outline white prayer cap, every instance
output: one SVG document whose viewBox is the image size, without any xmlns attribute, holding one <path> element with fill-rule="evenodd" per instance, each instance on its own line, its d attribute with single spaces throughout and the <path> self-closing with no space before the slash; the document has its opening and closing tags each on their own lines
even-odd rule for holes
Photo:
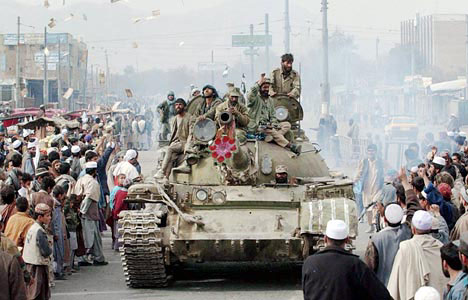
<svg viewBox="0 0 468 300">
<path fill-rule="evenodd" d="M 127 161 L 131 160 L 137 157 L 137 152 L 135 150 L 131 149 L 128 149 L 124 157 L 124 160 Z"/>
<path fill-rule="evenodd" d="M 62 152 L 67 151 L 69 148 L 67 146 L 63 146 L 61 149 Z"/>
<path fill-rule="evenodd" d="M 97 167 L 97 162 L 93 161 L 89 161 L 91 162 L 87 162 L 85 165 L 85 168 L 88 169 L 98 168 Z"/>
<path fill-rule="evenodd" d="M 420 287 L 415 294 L 414 299 L 415 300 L 440 300 L 441 298 L 439 293 L 435 288 L 428 286 L 422 286 L 424 287 Z"/>
<path fill-rule="evenodd" d="M 344 221 L 340 220 L 331 220 L 327 222 L 326 232 L 326 236 L 332 239 L 337 240 L 343 240 L 347 238 L 349 234 L 349 231 L 347 226 Z"/>
<path fill-rule="evenodd" d="M 417 173 L 418 172 L 418 168 L 419 167 L 415 166 L 413 167 L 412 167 L 410 171 L 412 172 L 410 173 Z"/>
<path fill-rule="evenodd" d="M 14 149 L 18 149 L 22 144 L 23 143 L 19 140 L 15 140 L 12 145 Z"/>
<path fill-rule="evenodd" d="M 27 148 L 30 149 L 36 147 L 37 147 L 37 140 L 32 141 L 28 142 Z"/>
<path fill-rule="evenodd" d="M 24 138 L 27 137 L 33 133 L 29 130 L 28 129 L 24 129 L 23 132 L 23 134 L 22 134 Z"/>
<path fill-rule="evenodd" d="M 47 155 L 51 154 L 49 153 L 56 151 L 54 152 L 58 152 L 58 149 L 55 147 L 50 147 L 52 148 L 48 148 L 47 151 Z"/>
<path fill-rule="evenodd" d="M 455 133 L 451 131 L 450 131 L 446 133 L 448 134 L 447 135 L 451 137 L 455 136 Z"/>
<path fill-rule="evenodd" d="M 385 209 L 385 217 L 387 221 L 391 224 L 397 224 L 401 222 L 404 214 L 403 213 L 403 209 L 397 204 L 389 204 Z"/>
<path fill-rule="evenodd" d="M 195 92 L 199 91 L 197 92 L 201 92 L 199 88 L 196 87 L 191 90 L 191 94 L 192 96 Z"/>
<path fill-rule="evenodd" d="M 412 220 L 412 224 L 416 229 L 424 231 L 429 230 L 432 228 L 432 217 L 430 213 L 424 210 L 419 210 L 415 212 Z"/>
<path fill-rule="evenodd" d="M 446 163 L 444 158 L 440 157 L 441 156 L 438 156 L 434 157 L 434 158 L 432 162 L 435 164 L 442 165 L 440 166 L 445 166 Z"/>
<path fill-rule="evenodd" d="M 74 154 L 79 153 L 81 150 L 79 146 L 78 145 L 74 145 L 73 147 L 72 145 L 71 152 Z"/>
<path fill-rule="evenodd" d="M 65 128 L 63 128 L 61 132 L 61 134 L 66 135 L 64 134 L 68 134 L 68 130 Z"/>
<path fill-rule="evenodd" d="M 467 133 L 465 132 L 459 132 L 458 136 L 459 135 L 461 137 L 467 137 Z"/>
</svg>

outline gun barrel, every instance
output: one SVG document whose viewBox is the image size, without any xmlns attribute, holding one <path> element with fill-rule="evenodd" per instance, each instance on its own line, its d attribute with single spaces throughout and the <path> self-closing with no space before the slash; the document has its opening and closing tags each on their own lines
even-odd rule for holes
<svg viewBox="0 0 468 300">
<path fill-rule="evenodd" d="M 222 125 L 226 125 L 232 122 L 233 118 L 232 114 L 230 112 L 226 111 L 222 112 L 221 113 L 219 119 L 220 124 Z"/>
</svg>

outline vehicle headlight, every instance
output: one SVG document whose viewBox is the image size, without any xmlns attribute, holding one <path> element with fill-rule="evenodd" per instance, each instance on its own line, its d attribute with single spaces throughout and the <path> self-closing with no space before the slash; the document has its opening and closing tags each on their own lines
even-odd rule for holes
<svg viewBox="0 0 468 300">
<path fill-rule="evenodd" d="M 278 106 L 277 108 L 276 106 L 275 113 L 276 119 L 281 122 L 287 120 L 289 113 L 288 109 L 286 107 L 282 106 Z"/>
<path fill-rule="evenodd" d="M 226 197 L 224 193 L 222 192 L 215 192 L 212 197 L 213 204 L 214 203 L 219 205 L 224 203 L 226 199 Z"/>
<path fill-rule="evenodd" d="M 206 201 L 208 197 L 208 195 L 207 191 L 203 190 L 204 189 L 199 189 L 196 193 L 196 198 L 201 201 Z"/>
</svg>

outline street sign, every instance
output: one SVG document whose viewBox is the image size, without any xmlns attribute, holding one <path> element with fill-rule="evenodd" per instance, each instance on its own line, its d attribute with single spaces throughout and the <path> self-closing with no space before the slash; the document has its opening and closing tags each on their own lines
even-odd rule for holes
<svg viewBox="0 0 468 300">
<path fill-rule="evenodd" d="M 20 34 L 20 44 L 44 44 L 44 33 L 28 33 L 26 34 Z M 60 43 L 64 44 L 68 44 L 68 34 L 64 33 L 47 33 L 47 44 L 58 44 L 60 39 Z M 12 46 L 17 45 L 17 34 L 3 34 L 3 44 L 6 46 Z"/>
<path fill-rule="evenodd" d="M 232 47 L 262 47 L 266 45 L 266 42 L 268 42 L 268 46 L 272 46 L 272 35 L 240 35 L 233 35 L 232 38 Z"/>
</svg>

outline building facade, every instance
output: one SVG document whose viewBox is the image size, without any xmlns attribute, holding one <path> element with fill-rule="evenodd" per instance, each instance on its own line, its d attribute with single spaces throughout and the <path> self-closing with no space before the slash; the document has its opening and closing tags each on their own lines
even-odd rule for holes
<svg viewBox="0 0 468 300">
<path fill-rule="evenodd" d="M 20 67 L 21 95 L 26 98 L 33 99 L 36 106 L 44 103 L 44 76 L 45 70 L 44 58 L 47 53 L 48 103 L 60 103 L 65 107 L 72 107 L 73 102 L 79 101 L 86 91 L 86 76 L 88 53 L 86 44 L 73 38 L 69 33 L 47 33 L 47 51 L 44 51 L 44 33 L 38 34 L 20 34 Z M 0 34 L 0 81 L 1 91 L 0 96 L 2 101 L 15 100 L 16 76 L 16 52 L 18 39 L 16 34 Z M 68 100 L 63 99 L 63 95 L 70 87 L 75 91 Z"/>
<path fill-rule="evenodd" d="M 467 39 L 467 19 L 468 15 L 462 14 L 436 14 L 429 16 L 418 16 L 414 19 L 408 20 L 401 22 L 401 44 L 412 51 L 412 57 L 414 74 L 422 74 L 433 77 L 434 82 L 438 82 L 456 79 L 459 76 L 464 76 L 466 72 L 467 56 L 467 51 L 466 47 Z"/>
</svg>

